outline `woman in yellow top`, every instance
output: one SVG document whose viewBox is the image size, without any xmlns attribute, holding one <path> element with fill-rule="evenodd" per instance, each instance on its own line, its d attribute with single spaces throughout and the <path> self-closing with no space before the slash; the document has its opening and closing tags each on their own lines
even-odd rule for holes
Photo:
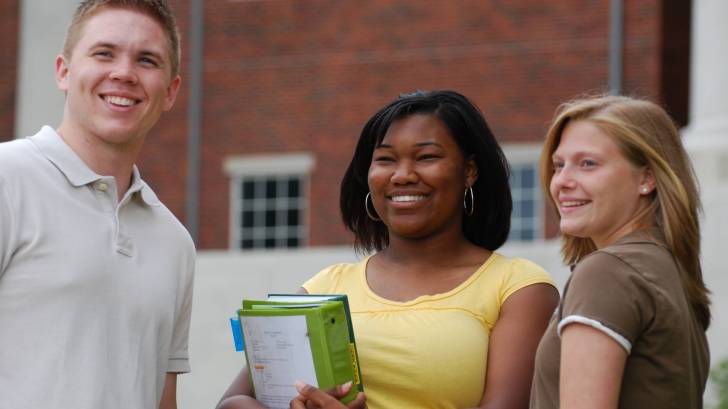
<svg viewBox="0 0 728 409">
<path fill-rule="evenodd" d="M 478 109 L 462 95 L 452 91 L 430 91 L 404 95 L 382 108 L 365 125 L 350 165 L 342 181 L 340 205 L 345 226 L 354 233 L 357 251 L 374 254 L 355 264 L 338 264 L 325 269 L 302 286 L 308 293 L 341 293 L 348 294 L 368 407 L 372 409 L 463 408 L 527 408 L 536 346 L 559 299 L 550 277 L 537 265 L 522 259 L 509 259 L 495 252 L 508 237 L 512 205 L 506 159 Z M 247 370 L 243 369 L 221 400 L 221 408 L 262 407 L 251 398 Z M 333 400 L 325 407 L 347 407 Z M 361 399 L 348 407 L 361 406 Z M 314 400 L 307 407 L 318 407 Z"/>
</svg>

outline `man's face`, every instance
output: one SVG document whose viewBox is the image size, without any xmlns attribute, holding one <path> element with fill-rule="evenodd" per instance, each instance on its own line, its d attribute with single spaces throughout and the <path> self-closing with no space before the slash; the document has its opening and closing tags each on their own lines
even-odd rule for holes
<svg viewBox="0 0 728 409">
<path fill-rule="evenodd" d="M 84 138 L 92 138 L 102 143 L 122 147 L 139 147 L 147 133 L 156 122 L 163 111 L 167 111 L 173 106 L 180 83 L 180 77 L 170 78 L 171 68 L 169 44 L 163 28 L 149 16 L 132 10 L 115 8 L 107 8 L 101 10 L 87 20 L 69 58 L 58 56 L 56 63 L 56 75 L 59 88 L 66 92 L 66 106 L 60 131 L 75 134 Z"/>
</svg>

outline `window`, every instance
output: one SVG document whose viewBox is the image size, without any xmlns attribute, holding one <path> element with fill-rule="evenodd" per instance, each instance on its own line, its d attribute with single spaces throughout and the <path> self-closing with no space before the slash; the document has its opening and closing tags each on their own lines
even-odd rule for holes
<svg viewBox="0 0 728 409">
<path fill-rule="evenodd" d="M 543 238 L 543 221 L 542 196 L 538 172 L 538 157 L 540 153 L 540 145 L 505 145 L 504 150 L 511 166 L 510 184 L 513 201 L 513 210 L 511 218 L 511 229 L 508 240 L 521 241 L 531 241 Z"/>
<path fill-rule="evenodd" d="M 231 207 L 230 248 L 245 250 L 301 247 L 305 245 L 308 231 L 306 224 L 308 173 L 314 160 L 307 153 L 270 156 L 253 156 L 228 158 L 225 162 L 225 170 L 231 177 Z"/>
</svg>

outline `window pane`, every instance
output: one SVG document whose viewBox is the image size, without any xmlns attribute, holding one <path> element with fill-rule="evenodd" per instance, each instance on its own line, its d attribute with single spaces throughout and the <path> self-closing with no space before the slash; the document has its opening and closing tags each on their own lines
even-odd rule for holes
<svg viewBox="0 0 728 409">
<path fill-rule="evenodd" d="M 266 190 L 265 197 L 269 199 L 277 197 L 276 196 L 276 181 L 274 180 L 267 180 L 266 183 Z"/>
<path fill-rule="evenodd" d="M 524 167 L 522 170 L 522 174 L 521 185 L 523 188 L 529 189 L 534 187 L 535 185 L 535 176 L 536 176 L 533 168 Z"/>
<path fill-rule="evenodd" d="M 522 217 L 522 202 L 514 198 L 512 214 L 512 219 L 517 218 L 515 219 Z"/>
<path fill-rule="evenodd" d="M 269 238 L 267 240 L 266 238 L 264 244 L 265 248 L 275 248 L 276 246 L 275 239 Z"/>
<path fill-rule="evenodd" d="M 512 170 L 510 182 L 513 201 L 513 211 L 511 217 L 511 231 L 509 236 L 509 240 L 534 240 L 539 237 L 539 233 L 541 228 L 540 223 L 541 223 L 539 211 L 541 205 L 540 198 L 541 193 L 538 184 L 536 163 L 520 163 L 512 166 Z"/>
<path fill-rule="evenodd" d="M 298 247 L 299 243 L 299 241 L 297 238 L 293 237 L 294 238 L 288 238 L 287 241 L 287 247 Z"/>
<path fill-rule="evenodd" d="M 293 209 L 288 211 L 288 226 L 298 226 L 299 224 L 299 212 L 297 209 Z"/>
<path fill-rule="evenodd" d="M 253 227 L 257 226 L 259 227 L 264 226 L 264 212 L 262 211 L 252 211 L 254 219 L 253 222 Z"/>
<path fill-rule="evenodd" d="M 276 212 L 273 210 L 267 210 L 265 213 L 265 226 L 268 227 L 275 227 L 276 225 L 276 216 L 275 218 Z"/>
<path fill-rule="evenodd" d="M 253 212 L 248 210 L 242 212 L 242 228 L 251 227 L 253 226 Z"/>
<path fill-rule="evenodd" d="M 276 218 L 277 226 L 286 226 L 288 225 L 287 214 L 288 212 L 284 210 L 278 210 L 276 213 Z"/>
<path fill-rule="evenodd" d="M 514 186 L 518 186 L 519 185 L 520 173 L 520 169 L 521 168 L 516 165 L 512 165 L 514 166 L 511 166 L 511 171 L 509 181 L 512 187 Z"/>
<path fill-rule="evenodd" d="M 521 204 L 522 210 L 520 215 L 524 218 L 532 218 L 534 217 L 535 209 L 535 204 L 533 200 L 529 198 L 522 201 Z"/>
<path fill-rule="evenodd" d="M 513 240 L 520 241 L 521 239 L 521 230 L 517 228 L 513 228 L 513 226 L 508 237 L 509 240 Z"/>
<path fill-rule="evenodd" d="M 253 181 L 248 180 L 248 181 L 243 182 L 243 186 L 242 191 L 243 193 L 242 198 L 245 199 L 251 199 L 255 196 L 254 195 L 255 186 Z"/>
<path fill-rule="evenodd" d="M 300 181 L 297 179 L 290 179 L 288 182 L 288 197 L 291 198 L 296 198 L 300 196 Z"/>
<path fill-rule="evenodd" d="M 521 236 L 521 240 L 534 240 L 535 238 L 534 231 L 530 229 L 528 229 L 523 231 Z"/>
</svg>

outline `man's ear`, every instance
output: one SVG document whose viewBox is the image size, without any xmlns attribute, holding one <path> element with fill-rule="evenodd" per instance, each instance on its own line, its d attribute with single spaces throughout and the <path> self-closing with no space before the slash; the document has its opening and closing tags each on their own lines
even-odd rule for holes
<svg viewBox="0 0 728 409">
<path fill-rule="evenodd" d="M 170 110 L 173 106 L 180 88 L 181 83 L 181 79 L 180 75 L 176 75 L 170 82 L 170 83 L 167 87 L 167 89 L 164 106 L 164 111 Z"/>
<path fill-rule="evenodd" d="M 477 181 L 478 175 L 478 169 L 474 157 L 471 156 L 470 158 L 466 160 L 465 165 L 465 176 L 466 188 L 471 186 Z"/>
<path fill-rule="evenodd" d="M 59 55 L 56 57 L 55 72 L 55 76 L 57 85 L 60 90 L 67 92 L 68 88 L 68 84 L 69 70 L 68 63 L 63 55 Z"/>
</svg>

